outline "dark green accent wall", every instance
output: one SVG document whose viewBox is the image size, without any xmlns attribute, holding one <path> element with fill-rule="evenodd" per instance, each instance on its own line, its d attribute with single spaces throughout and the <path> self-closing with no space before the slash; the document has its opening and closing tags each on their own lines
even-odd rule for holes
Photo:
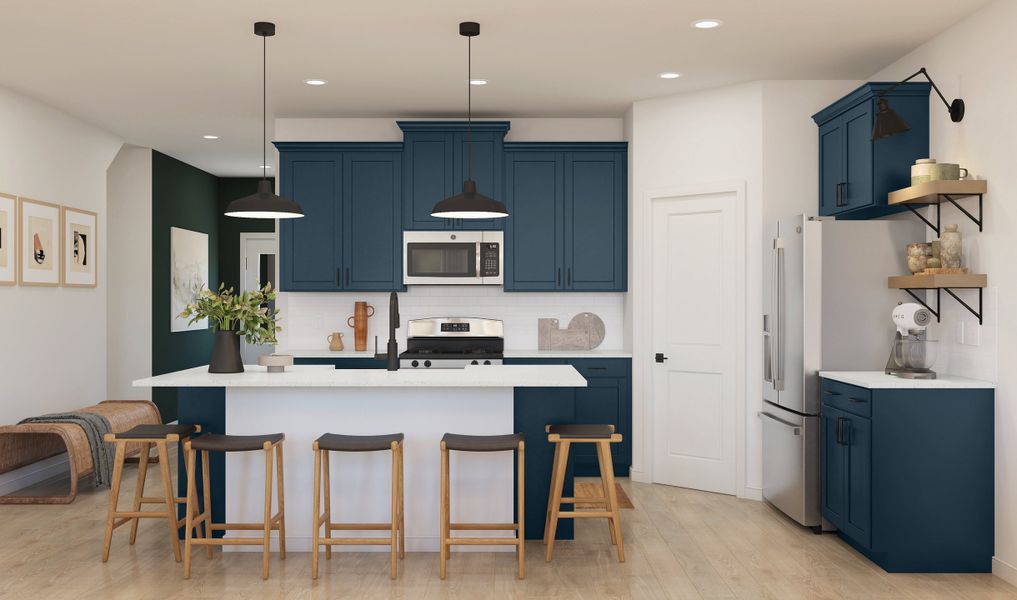
<svg viewBox="0 0 1017 600">
<path fill-rule="evenodd" d="M 213 175 L 166 155 L 153 150 L 152 157 L 152 349 L 152 368 L 155 375 L 207 364 L 211 352 L 213 337 L 211 329 L 170 333 L 170 227 L 176 227 L 209 234 L 209 288 L 216 289 L 219 283 L 219 218 L 219 179 Z M 177 419 L 177 391 L 173 388 L 154 388 L 153 400 L 159 408 L 165 422 Z"/>
<path fill-rule="evenodd" d="M 261 178 L 256 177 L 250 178 L 218 178 L 219 243 L 219 266 L 220 280 L 228 287 L 232 287 L 236 290 L 240 290 L 240 232 L 275 232 L 275 221 L 270 219 L 245 219 L 225 216 L 224 213 L 227 205 L 234 200 L 255 193 L 257 189 L 257 185 Z"/>
</svg>

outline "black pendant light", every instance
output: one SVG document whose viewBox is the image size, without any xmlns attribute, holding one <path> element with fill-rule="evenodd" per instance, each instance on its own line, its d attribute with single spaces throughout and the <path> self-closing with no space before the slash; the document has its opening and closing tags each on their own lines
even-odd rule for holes
<svg viewBox="0 0 1017 600">
<path fill-rule="evenodd" d="M 476 183 L 472 178 L 472 104 L 471 100 L 472 88 L 471 38 L 479 35 L 480 31 L 479 23 L 473 22 L 461 22 L 459 28 L 460 35 L 466 37 L 468 41 L 468 76 L 467 80 L 468 98 L 467 159 L 467 177 L 464 181 L 462 193 L 440 201 L 432 209 L 431 216 L 438 218 L 479 219 L 502 218 L 507 217 L 508 213 L 505 205 L 476 191 Z"/>
<path fill-rule="evenodd" d="M 885 95 L 904 83 L 920 75 L 928 79 L 933 88 L 947 107 L 952 121 L 956 123 L 963 119 L 965 112 L 965 103 L 961 98 L 948 102 L 945 97 L 928 74 L 924 67 L 917 72 L 879 94 L 878 106 L 871 138 L 872 140 L 883 139 L 899 133 L 910 131 L 910 127 L 900 115 L 890 107 Z"/>
<path fill-rule="evenodd" d="M 254 194 L 240 198 L 231 202 L 227 207 L 224 214 L 231 217 L 277 219 L 304 217 L 302 209 L 296 202 L 279 196 L 274 193 L 273 186 L 267 177 L 267 124 L 267 37 L 275 35 L 275 24 L 270 22 L 255 22 L 254 27 L 254 33 L 263 38 L 263 133 L 262 137 L 263 145 L 263 159 L 262 163 L 263 177 L 258 184 L 258 191 Z"/>
</svg>

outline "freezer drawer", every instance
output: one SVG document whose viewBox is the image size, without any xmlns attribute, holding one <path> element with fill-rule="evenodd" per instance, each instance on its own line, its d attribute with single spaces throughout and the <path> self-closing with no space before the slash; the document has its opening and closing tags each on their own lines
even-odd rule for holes
<svg viewBox="0 0 1017 600">
<path fill-rule="evenodd" d="M 820 526 L 822 522 L 820 507 L 820 420 L 818 416 L 803 416 L 764 402 L 764 409 L 759 413 L 762 423 L 763 453 L 763 496 L 765 500 L 801 524 L 810 527 Z"/>
</svg>

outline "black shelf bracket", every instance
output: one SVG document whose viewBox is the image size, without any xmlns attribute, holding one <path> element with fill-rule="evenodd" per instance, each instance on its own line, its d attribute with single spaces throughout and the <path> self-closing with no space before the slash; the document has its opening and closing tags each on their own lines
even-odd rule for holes
<svg viewBox="0 0 1017 600">
<path fill-rule="evenodd" d="M 978 226 L 979 232 L 983 231 L 983 194 L 975 194 L 978 198 L 978 215 L 977 217 L 958 203 L 957 199 L 970 196 L 969 195 L 957 196 L 950 194 L 937 194 L 941 201 L 932 203 L 917 204 L 909 203 L 903 205 L 919 218 L 936 233 L 937 236 L 941 235 L 941 207 L 944 200 L 951 204 L 961 212 L 970 220 Z M 923 207 L 932 206 L 933 204 L 936 208 L 935 224 L 919 212 L 916 206 Z"/>
<path fill-rule="evenodd" d="M 958 289 L 976 289 L 978 292 L 978 306 L 977 310 L 964 301 L 951 288 L 943 287 L 945 288 L 901 288 L 907 293 L 916 301 L 930 311 L 936 318 L 939 323 L 941 320 L 941 290 L 945 291 L 957 301 L 962 306 L 977 318 L 980 325 L 983 325 L 983 288 L 955 288 Z M 927 303 L 926 300 L 915 293 L 916 289 L 923 292 L 932 289 L 936 291 L 935 309 Z"/>
</svg>

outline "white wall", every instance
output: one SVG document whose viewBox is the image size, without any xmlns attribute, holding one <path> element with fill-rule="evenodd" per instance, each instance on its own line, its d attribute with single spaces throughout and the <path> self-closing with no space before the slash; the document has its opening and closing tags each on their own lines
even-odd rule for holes
<svg viewBox="0 0 1017 600">
<path fill-rule="evenodd" d="M 1017 153 L 1017 121 L 1013 114 L 1017 92 L 1017 80 L 1011 67 L 1017 59 L 1017 42 L 1012 29 L 1017 20 L 1017 2 L 999 0 L 959 23 L 873 76 L 876 80 L 899 80 L 925 66 L 948 100 L 959 97 L 964 99 L 968 111 L 961 123 L 952 123 L 941 100 L 933 93 L 931 99 L 931 155 L 941 161 L 958 162 L 969 169 L 976 178 L 988 180 L 988 193 L 985 200 L 985 225 L 983 233 L 953 207 L 943 206 L 943 223 L 959 223 L 964 237 L 964 258 L 969 269 L 989 275 L 984 325 L 979 327 L 977 320 L 944 293 L 942 323 L 938 330 L 942 348 L 936 370 L 988 380 L 996 382 L 995 556 L 994 571 L 1017 585 L 1017 461 L 1013 440 L 1017 439 L 1017 371 L 1009 367 L 1017 362 L 1017 315 L 1011 310 L 997 310 L 997 301 L 1012 307 L 1017 289 L 1017 273 L 1013 266 L 1017 220 L 1017 182 L 1014 178 L 1013 160 Z M 958 329 L 977 332 L 978 345 L 961 344 Z M 976 200 L 960 200 L 969 209 L 977 208 Z M 978 300 L 972 292 L 961 295 L 970 302 Z"/>
<path fill-rule="evenodd" d="M 25 417 L 92 404 L 106 399 L 106 314 L 107 240 L 106 169 L 122 142 L 110 134 L 24 96 L 0 88 L 0 190 L 7 193 L 98 212 L 98 288 L 0 287 L 0 320 L 3 324 L 0 348 L 0 423 L 9 424 Z"/>
<path fill-rule="evenodd" d="M 152 149 L 123 145 L 107 171 L 107 222 L 109 230 L 107 237 L 107 368 L 106 372 L 107 394 L 110 399 L 151 399 L 151 388 L 132 388 L 129 382 L 152 374 L 152 289 L 151 282 L 152 260 L 151 226 L 152 220 Z"/>
<path fill-rule="evenodd" d="M 632 283 L 627 304 L 633 324 L 634 378 L 633 411 L 633 477 L 646 481 L 652 480 L 650 389 L 651 357 L 649 298 L 649 235 L 643 228 L 649 208 L 645 199 L 650 190 L 733 181 L 745 183 L 747 207 L 746 228 L 748 255 L 746 269 L 746 338 L 745 450 L 743 480 L 739 482 L 740 495 L 759 497 L 761 485 L 761 432 L 756 414 L 761 404 L 761 345 L 757 343 L 761 326 L 761 259 L 763 224 L 785 214 L 817 212 L 817 133 L 811 115 L 858 85 L 852 81 L 763 81 L 635 103 L 631 111 L 632 201 Z"/>
</svg>

